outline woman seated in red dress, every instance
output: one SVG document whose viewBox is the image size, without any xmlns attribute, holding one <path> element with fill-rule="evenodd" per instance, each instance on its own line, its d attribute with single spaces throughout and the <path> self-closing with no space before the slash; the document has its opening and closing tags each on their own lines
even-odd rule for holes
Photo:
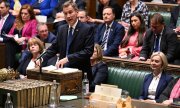
<svg viewBox="0 0 180 108">
<path fill-rule="evenodd" d="M 131 16 L 130 17 L 130 25 L 129 29 L 124 37 L 124 38 L 120 46 L 119 47 L 119 57 L 122 58 L 133 58 L 131 59 L 136 60 L 140 57 L 139 56 L 142 46 L 143 42 L 143 38 L 145 34 L 146 29 L 144 19 L 140 13 L 136 12 L 134 14 L 133 12 Z"/>
</svg>

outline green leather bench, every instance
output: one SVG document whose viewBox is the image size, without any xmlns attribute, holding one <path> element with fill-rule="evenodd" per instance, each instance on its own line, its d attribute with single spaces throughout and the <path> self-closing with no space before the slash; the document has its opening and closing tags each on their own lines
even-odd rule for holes
<svg viewBox="0 0 180 108">
<path fill-rule="evenodd" d="M 167 27 L 170 23 L 171 13 L 170 12 L 160 11 L 159 12 L 155 11 L 150 11 L 149 14 L 149 18 L 151 18 L 151 16 L 155 13 L 159 13 L 163 16 L 165 25 L 167 25 Z M 150 22 L 149 23 L 150 25 Z"/>
<path fill-rule="evenodd" d="M 141 61 L 134 61 L 117 58 L 109 57 L 103 57 L 103 60 L 107 63 L 108 67 L 108 75 L 107 84 L 116 85 L 118 86 L 118 88 L 129 91 L 129 95 L 133 98 L 138 98 L 140 95 L 141 90 L 145 76 L 150 73 L 151 73 L 151 69 L 150 68 L 149 63 Z M 168 65 L 168 66 L 167 70 L 169 74 L 173 75 L 175 77 L 180 75 L 180 66 L 174 65 Z"/>
<path fill-rule="evenodd" d="M 167 26 L 170 24 L 171 13 L 170 13 L 172 8 L 176 6 L 178 6 L 178 4 L 174 4 L 160 3 L 146 2 L 145 3 L 147 6 L 149 10 L 149 18 L 155 13 L 159 13 L 164 17 L 164 21 Z"/>
<path fill-rule="evenodd" d="M 107 83 L 110 84 L 114 85 L 118 85 L 118 88 L 122 88 L 121 89 L 129 91 L 131 97 L 134 98 L 138 98 L 140 95 L 141 90 L 145 75 L 146 75 L 151 72 L 149 71 L 140 71 L 133 69 L 124 68 L 120 67 L 115 67 L 112 66 L 108 67 L 108 78 Z"/>
</svg>

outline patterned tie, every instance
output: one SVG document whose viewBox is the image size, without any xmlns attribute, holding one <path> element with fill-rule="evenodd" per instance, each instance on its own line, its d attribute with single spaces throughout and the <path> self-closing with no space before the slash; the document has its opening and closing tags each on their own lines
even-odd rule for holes
<svg viewBox="0 0 180 108">
<path fill-rule="evenodd" d="M 108 26 L 106 26 L 106 28 L 104 36 L 102 40 L 101 46 L 103 50 L 104 49 L 107 42 L 108 37 L 109 35 L 109 31 L 110 27 Z"/>
<path fill-rule="evenodd" d="M 69 29 L 67 40 L 67 44 L 66 51 L 66 55 L 68 55 L 69 51 L 70 44 L 72 40 L 73 36 L 73 28 L 71 26 Z"/>
<path fill-rule="evenodd" d="M 159 41 L 160 35 L 158 35 L 160 34 L 156 35 L 155 43 L 154 52 L 156 52 L 160 50 L 159 47 Z"/>
</svg>

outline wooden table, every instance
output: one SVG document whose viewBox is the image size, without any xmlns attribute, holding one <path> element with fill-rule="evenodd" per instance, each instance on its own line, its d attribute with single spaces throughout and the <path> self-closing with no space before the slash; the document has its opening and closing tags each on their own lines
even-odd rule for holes
<svg viewBox="0 0 180 108">
<path fill-rule="evenodd" d="M 3 68 L 5 68 L 6 64 L 6 59 L 5 61 L 6 55 L 6 50 L 5 52 L 6 48 L 6 47 L 4 43 L 0 43 L 0 58 L 1 56 L 0 65 L 0 69 Z"/>
<path fill-rule="evenodd" d="M 33 69 L 27 70 L 27 78 L 32 79 L 43 80 L 47 81 L 51 81 L 55 80 L 61 84 L 61 94 L 73 94 L 81 92 L 82 87 L 81 89 L 82 83 L 81 85 L 82 79 L 82 71 L 78 70 L 80 71 L 69 73 L 59 73 L 48 71 L 42 70 L 42 73 L 39 72 L 39 69 L 35 68 L 37 69 Z"/>
<path fill-rule="evenodd" d="M 171 106 L 173 105 L 169 106 L 158 103 L 151 103 L 138 100 L 136 100 L 132 99 L 132 108 L 180 108 L 177 106 Z M 75 99 L 77 100 L 65 101 L 61 101 L 59 107 L 57 108 L 82 108 L 82 99 Z M 49 108 L 47 107 L 43 107 L 45 106 L 41 107 L 37 107 L 40 108 Z M 86 103 L 88 103 L 88 101 L 86 98 Z"/>
</svg>

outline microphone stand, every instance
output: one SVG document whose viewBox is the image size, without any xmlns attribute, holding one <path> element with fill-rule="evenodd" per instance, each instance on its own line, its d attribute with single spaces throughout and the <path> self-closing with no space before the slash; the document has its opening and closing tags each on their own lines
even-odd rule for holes
<svg viewBox="0 0 180 108">
<path fill-rule="evenodd" d="M 39 67 L 40 74 L 42 74 L 42 59 L 40 57 L 40 67 L 39 65 L 40 69 Z"/>
</svg>

